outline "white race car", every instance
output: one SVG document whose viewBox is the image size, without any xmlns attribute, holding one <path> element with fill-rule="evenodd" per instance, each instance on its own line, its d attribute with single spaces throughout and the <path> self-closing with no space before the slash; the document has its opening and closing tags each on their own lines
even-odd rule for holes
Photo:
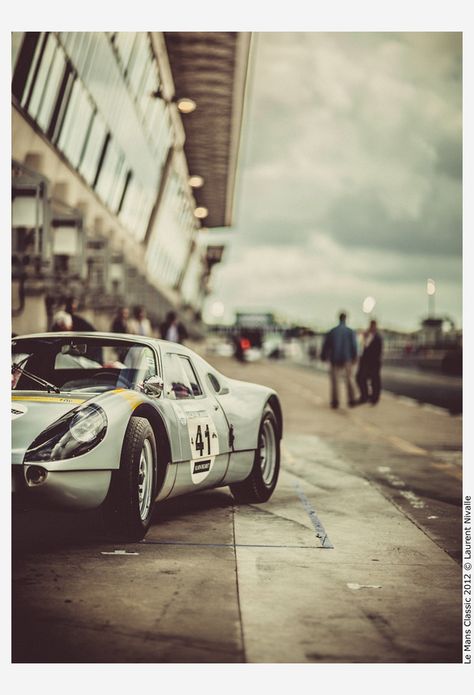
<svg viewBox="0 0 474 695">
<path fill-rule="evenodd" d="M 280 463 L 280 442 L 282 435 L 282 409 L 276 392 L 267 387 L 226 378 L 193 351 L 179 344 L 135 335 L 67 332 L 29 335 L 13 338 L 12 379 L 12 478 L 14 494 L 51 507 L 87 509 L 103 506 L 107 521 L 123 540 L 140 540 L 151 524 L 154 502 L 199 490 L 229 485 L 236 500 L 244 502 L 264 502 L 269 499 L 277 483 Z"/>
</svg>

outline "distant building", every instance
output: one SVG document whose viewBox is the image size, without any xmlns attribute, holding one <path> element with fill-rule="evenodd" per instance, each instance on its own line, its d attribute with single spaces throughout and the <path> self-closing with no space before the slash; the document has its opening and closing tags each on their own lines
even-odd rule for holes
<svg viewBox="0 0 474 695">
<path fill-rule="evenodd" d="M 46 329 L 56 306 L 68 295 L 77 295 L 88 318 L 100 329 L 108 328 L 116 306 L 142 304 L 155 324 L 171 308 L 179 310 L 189 322 L 198 322 L 216 256 L 209 255 L 202 227 L 228 227 L 232 222 L 235 181 L 250 42 L 250 34 L 234 32 L 13 32 L 12 39 L 12 230 L 13 332 L 22 333 Z"/>
</svg>

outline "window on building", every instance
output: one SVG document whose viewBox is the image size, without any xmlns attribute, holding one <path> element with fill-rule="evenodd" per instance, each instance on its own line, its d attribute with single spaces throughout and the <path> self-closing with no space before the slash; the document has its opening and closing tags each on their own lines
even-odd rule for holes
<svg viewBox="0 0 474 695">
<path fill-rule="evenodd" d="M 45 35 L 38 32 L 26 32 L 18 55 L 14 71 L 12 83 L 12 93 L 24 107 L 33 84 L 33 78 L 39 65 L 45 41 Z"/>
<path fill-rule="evenodd" d="M 125 158 L 122 152 L 120 152 L 119 156 L 113 177 L 113 181 L 106 201 L 110 209 L 114 211 L 118 209 L 120 201 L 122 197 L 127 176 L 127 171 Z"/>
<path fill-rule="evenodd" d="M 89 131 L 88 137 L 80 165 L 79 170 L 89 184 L 92 185 L 95 179 L 100 159 L 107 133 L 106 125 L 103 119 L 96 110 L 92 117 L 92 122 Z"/>
<path fill-rule="evenodd" d="M 19 56 L 21 47 L 25 36 L 25 32 L 12 32 L 11 39 L 11 58 L 12 74 L 14 74 L 18 57 Z"/>
<path fill-rule="evenodd" d="M 135 37 L 132 53 L 127 70 L 128 77 L 131 88 L 136 97 L 138 94 L 139 90 L 144 73 L 148 65 L 148 42 L 146 32 L 138 32 Z"/>
<path fill-rule="evenodd" d="M 124 70 L 124 73 L 127 69 L 132 51 L 135 38 L 135 32 L 120 32 L 116 34 L 115 41 L 115 45 L 117 49 L 123 72 Z"/>
<path fill-rule="evenodd" d="M 51 63 L 40 106 L 36 118 L 38 124 L 45 133 L 48 129 L 51 118 L 58 99 L 60 87 L 65 72 L 66 64 L 66 58 L 62 49 L 56 44 L 56 49 Z"/>
<path fill-rule="evenodd" d="M 26 108 L 31 116 L 36 120 L 41 107 L 46 87 L 57 47 L 57 39 L 50 33 L 47 37 L 46 42 L 37 73 L 32 86 L 31 97 L 28 94 L 28 103 Z"/>
<path fill-rule="evenodd" d="M 91 122 L 94 111 L 92 102 L 80 79 L 76 79 L 74 82 L 57 145 L 76 169 L 79 166 L 81 157 L 84 151 L 84 146 L 91 127 Z"/>
<path fill-rule="evenodd" d="M 95 188 L 98 194 L 104 202 L 108 202 L 110 196 L 113 191 L 116 170 L 118 166 L 120 158 L 120 151 L 115 141 L 112 138 L 105 154 Z"/>
</svg>

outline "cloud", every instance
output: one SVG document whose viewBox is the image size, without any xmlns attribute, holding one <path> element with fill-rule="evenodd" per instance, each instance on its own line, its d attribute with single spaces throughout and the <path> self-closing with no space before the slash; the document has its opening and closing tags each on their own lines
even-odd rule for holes
<svg viewBox="0 0 474 695">
<path fill-rule="evenodd" d="M 461 35 L 449 33 L 369 33 L 266 33 L 258 36 L 251 104 L 248 111 L 233 251 L 238 263 L 227 267 L 228 280 L 219 270 L 221 291 L 231 300 L 233 282 L 240 288 L 245 277 L 245 298 L 257 304 L 259 299 L 294 312 L 301 298 L 364 293 L 368 280 L 373 281 L 380 296 L 388 295 L 396 282 L 400 310 L 395 297 L 389 302 L 400 321 L 410 308 L 409 293 L 426 281 L 427 268 L 444 279 L 450 288 L 451 310 L 460 318 L 462 172 L 461 91 Z"/>
<path fill-rule="evenodd" d="M 338 310 L 345 307 L 359 324 L 365 320 L 362 310 L 363 299 L 369 295 L 376 297 L 378 317 L 386 324 L 400 328 L 404 326 L 414 329 L 427 308 L 426 281 L 427 276 L 436 278 L 438 310 L 444 314 L 451 314 L 459 325 L 461 315 L 451 310 L 451 304 L 460 304 L 460 287 L 455 279 L 460 271 L 458 259 L 445 259 L 438 256 L 392 254 L 388 255 L 378 250 L 355 249 L 348 253 L 345 248 L 324 235 L 315 234 L 304 248 L 294 244 L 283 246 L 260 246 L 235 249 L 221 267 L 214 270 L 215 293 L 228 309 L 241 310 L 272 310 L 283 315 L 288 312 L 297 320 L 308 322 L 326 328 L 331 325 Z"/>
</svg>

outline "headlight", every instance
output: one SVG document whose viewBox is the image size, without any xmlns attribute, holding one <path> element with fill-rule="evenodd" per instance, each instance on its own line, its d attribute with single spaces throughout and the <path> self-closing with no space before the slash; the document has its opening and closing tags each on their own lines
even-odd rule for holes
<svg viewBox="0 0 474 695">
<path fill-rule="evenodd" d="M 90 404 L 72 411 L 58 420 L 41 433 L 26 451 L 25 462 L 35 462 L 63 460 L 76 457 L 89 451 L 100 443 L 104 437 L 107 429 L 107 420 L 104 410 L 99 406 Z"/>
<path fill-rule="evenodd" d="M 107 426 L 107 422 L 105 414 L 102 408 L 90 405 L 78 411 L 69 425 L 69 430 L 74 439 L 81 443 L 89 443 L 96 439 Z"/>
</svg>

